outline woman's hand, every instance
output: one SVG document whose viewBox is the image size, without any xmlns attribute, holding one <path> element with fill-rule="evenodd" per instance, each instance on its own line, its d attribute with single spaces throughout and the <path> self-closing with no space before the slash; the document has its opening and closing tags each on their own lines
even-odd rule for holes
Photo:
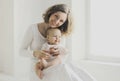
<svg viewBox="0 0 120 81">
<path fill-rule="evenodd" d="M 39 59 L 44 58 L 45 59 L 49 59 L 50 57 L 50 55 L 47 51 L 43 50 L 37 50 L 33 52 L 33 56 Z"/>
<path fill-rule="evenodd" d="M 59 49 L 57 48 L 51 47 L 50 50 L 50 54 L 53 56 L 58 56 L 59 54 Z"/>
</svg>

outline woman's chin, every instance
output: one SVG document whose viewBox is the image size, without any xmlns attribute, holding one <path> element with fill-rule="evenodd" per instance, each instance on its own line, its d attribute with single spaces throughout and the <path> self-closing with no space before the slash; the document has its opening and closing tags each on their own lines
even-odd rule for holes
<svg viewBox="0 0 120 81">
<path fill-rule="evenodd" d="M 56 26 L 51 26 L 51 28 L 56 28 Z"/>
<path fill-rule="evenodd" d="M 50 27 L 53 28 L 57 28 L 57 26 L 53 24 L 51 24 Z"/>
</svg>

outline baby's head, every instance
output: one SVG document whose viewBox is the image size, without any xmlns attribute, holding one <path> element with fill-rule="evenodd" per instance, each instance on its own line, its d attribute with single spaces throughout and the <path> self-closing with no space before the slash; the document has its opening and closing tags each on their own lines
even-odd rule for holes
<svg viewBox="0 0 120 81">
<path fill-rule="evenodd" d="M 55 28 L 49 28 L 46 33 L 47 33 L 47 40 L 48 44 L 55 45 L 60 43 L 61 37 L 61 31 L 59 29 Z"/>
</svg>

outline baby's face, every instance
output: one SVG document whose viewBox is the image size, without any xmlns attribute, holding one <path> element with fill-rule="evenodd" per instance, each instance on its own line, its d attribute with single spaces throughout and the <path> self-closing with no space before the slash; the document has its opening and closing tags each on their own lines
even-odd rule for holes
<svg viewBox="0 0 120 81">
<path fill-rule="evenodd" d="M 56 30 L 52 31 L 51 34 L 50 32 L 48 36 L 47 34 L 47 37 L 48 43 L 54 45 L 55 43 L 55 45 L 60 43 L 61 37 L 61 32 L 59 30 Z"/>
</svg>

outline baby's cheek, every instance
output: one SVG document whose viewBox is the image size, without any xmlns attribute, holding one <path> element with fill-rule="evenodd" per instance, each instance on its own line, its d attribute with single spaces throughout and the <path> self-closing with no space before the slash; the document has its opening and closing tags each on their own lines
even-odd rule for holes
<svg viewBox="0 0 120 81">
<path fill-rule="evenodd" d="M 54 38 L 53 36 L 53 41 L 56 40 L 55 36 Z"/>
</svg>

